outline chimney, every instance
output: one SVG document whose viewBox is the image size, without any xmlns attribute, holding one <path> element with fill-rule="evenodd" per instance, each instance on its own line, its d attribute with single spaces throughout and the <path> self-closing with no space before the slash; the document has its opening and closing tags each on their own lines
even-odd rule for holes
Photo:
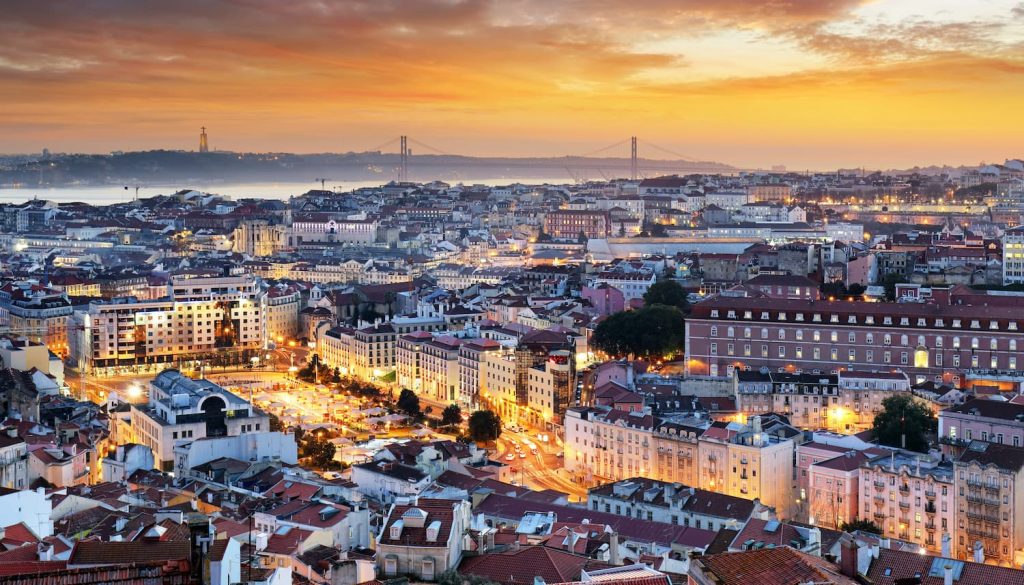
<svg viewBox="0 0 1024 585">
<path fill-rule="evenodd" d="M 953 585 L 953 569 L 952 564 L 948 563 L 944 567 L 944 585 Z"/>
<path fill-rule="evenodd" d="M 941 539 L 941 556 L 945 558 L 951 558 L 951 537 L 949 533 L 943 533 Z"/>
<path fill-rule="evenodd" d="M 40 542 L 37 547 L 37 553 L 39 561 L 52 561 L 53 545 L 49 543 L 45 542 Z"/>
<path fill-rule="evenodd" d="M 840 542 L 840 569 L 842 574 L 855 580 L 857 573 L 857 546 L 853 539 L 845 536 Z"/>
<path fill-rule="evenodd" d="M 985 557 L 983 544 L 980 540 L 975 542 L 973 553 L 973 561 L 976 563 L 984 563 Z"/>
<path fill-rule="evenodd" d="M 626 370 L 626 385 L 627 389 L 631 390 L 635 390 L 634 373 L 634 366 L 632 361 L 627 361 Z"/>
<path fill-rule="evenodd" d="M 819 557 L 822 555 L 821 546 L 821 533 L 819 528 L 812 528 L 808 530 L 807 544 L 805 550 L 805 551 Z"/>
<path fill-rule="evenodd" d="M 609 536 L 609 563 L 613 566 L 618 566 L 622 564 L 621 554 L 619 548 L 619 539 L 617 533 L 613 532 Z"/>
</svg>

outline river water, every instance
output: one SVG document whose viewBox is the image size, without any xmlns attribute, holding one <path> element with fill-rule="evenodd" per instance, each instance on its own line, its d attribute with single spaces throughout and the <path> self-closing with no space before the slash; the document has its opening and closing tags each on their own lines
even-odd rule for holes
<svg viewBox="0 0 1024 585">
<path fill-rule="evenodd" d="M 170 194 L 183 189 L 190 189 L 227 196 L 233 199 L 248 198 L 257 198 L 286 200 L 291 196 L 300 195 L 312 189 L 320 189 L 320 184 L 311 182 L 262 182 L 258 183 L 184 184 L 178 185 L 146 186 L 139 189 L 138 194 L 141 199 L 161 194 Z M 68 187 L 42 188 L 21 187 L 15 188 L 0 188 L 0 204 L 19 203 L 35 198 L 61 202 L 83 202 L 95 205 L 103 205 L 130 201 L 135 195 L 134 187 L 126 190 L 123 186 L 70 186 Z M 500 178 L 465 180 L 466 185 L 478 184 L 492 186 L 519 183 L 523 184 L 566 183 L 570 179 L 557 177 L 512 179 Z M 379 181 L 351 181 L 345 182 L 333 181 L 325 187 L 343 192 L 360 188 L 380 186 L 383 182 Z"/>
</svg>

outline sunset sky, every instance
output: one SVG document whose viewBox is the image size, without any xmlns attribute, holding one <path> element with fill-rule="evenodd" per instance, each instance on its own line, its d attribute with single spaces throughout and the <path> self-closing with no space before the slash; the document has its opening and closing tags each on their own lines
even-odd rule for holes
<svg viewBox="0 0 1024 585">
<path fill-rule="evenodd" d="M 752 167 L 783 164 L 794 170 L 857 166 L 892 168 L 931 164 L 970 164 L 1024 156 L 1024 3 L 1019 0 L 354 0 L 333 2 L 306 0 L 2 0 L 0 12 L 0 152 L 99 152 L 161 148 L 196 149 L 200 125 L 208 126 L 213 148 L 246 151 L 338 152 L 369 149 L 403 133 L 447 152 L 474 155 L 566 155 L 592 151 L 636 134 L 643 140 L 696 158 Z M 607 154 L 629 155 L 628 145 Z M 649 151 L 640 154 L 665 159 L 664 153 Z"/>
</svg>

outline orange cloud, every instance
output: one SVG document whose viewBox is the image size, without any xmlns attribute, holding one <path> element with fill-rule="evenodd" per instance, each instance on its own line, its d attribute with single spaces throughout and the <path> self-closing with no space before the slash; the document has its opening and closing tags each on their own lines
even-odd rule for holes
<svg viewBox="0 0 1024 585">
<path fill-rule="evenodd" d="M 784 163 L 800 166 L 967 162 L 1013 154 L 1022 63 L 1021 48 L 994 40 L 1007 24 L 967 18 L 954 22 L 865 22 L 857 11 L 865 4 L 857 0 L 636 0 L 565 0 L 358 0 L 339 2 L 240 0 L 123 3 L 101 0 L 6 3 L 0 30 L 0 151 L 25 151 L 41 149 L 93 151 L 192 146 L 198 125 L 209 125 L 215 146 L 241 150 L 337 151 L 368 148 L 404 132 L 453 152 L 520 155 L 581 153 L 634 134 L 701 157 L 745 166 Z M 740 75 L 726 68 L 694 75 L 691 67 L 718 57 L 692 48 L 687 39 L 723 38 L 757 73 Z M 796 69 L 772 52 L 781 44 L 817 58 L 814 65 Z M 650 49 L 649 39 L 680 39 L 680 50 Z M 733 39 L 735 31 L 745 31 L 750 38 Z"/>
</svg>

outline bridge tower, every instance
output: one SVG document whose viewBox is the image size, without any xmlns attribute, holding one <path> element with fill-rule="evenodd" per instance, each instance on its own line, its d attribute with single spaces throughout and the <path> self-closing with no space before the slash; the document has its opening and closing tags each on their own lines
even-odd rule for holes
<svg viewBox="0 0 1024 585">
<path fill-rule="evenodd" d="M 631 180 L 636 180 L 638 173 L 638 163 L 637 140 L 637 136 L 631 136 L 631 167 L 630 165 L 631 172 Z"/>
<path fill-rule="evenodd" d="M 408 165 L 409 151 L 407 141 L 408 141 L 407 136 L 403 135 L 400 138 L 400 161 L 399 178 L 400 182 L 404 182 L 408 181 Z"/>
</svg>

